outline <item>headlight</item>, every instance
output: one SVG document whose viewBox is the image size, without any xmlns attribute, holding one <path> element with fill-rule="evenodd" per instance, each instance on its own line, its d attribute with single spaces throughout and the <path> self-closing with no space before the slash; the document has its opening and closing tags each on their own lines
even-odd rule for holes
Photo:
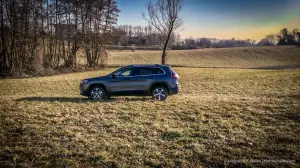
<svg viewBox="0 0 300 168">
<path fill-rule="evenodd" d="M 84 79 L 86 80 L 82 80 L 81 83 L 82 84 L 88 83 L 88 80 Z"/>
</svg>

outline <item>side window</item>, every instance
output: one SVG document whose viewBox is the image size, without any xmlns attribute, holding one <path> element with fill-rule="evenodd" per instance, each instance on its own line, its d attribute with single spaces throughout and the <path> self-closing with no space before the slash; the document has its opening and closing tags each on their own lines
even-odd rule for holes
<svg viewBox="0 0 300 168">
<path fill-rule="evenodd" d="M 133 76 L 134 75 L 133 70 L 132 68 L 127 68 L 122 70 L 119 72 L 115 74 L 118 76 Z"/>
<path fill-rule="evenodd" d="M 153 68 L 153 74 L 163 74 L 164 73 L 162 69 L 158 68 Z"/>
<path fill-rule="evenodd" d="M 138 75 L 151 75 L 152 73 L 152 68 L 139 68 L 139 72 Z"/>
<path fill-rule="evenodd" d="M 163 74 L 164 73 L 162 69 L 158 68 L 139 68 L 137 71 L 136 75 L 146 75 L 159 74 Z"/>
</svg>

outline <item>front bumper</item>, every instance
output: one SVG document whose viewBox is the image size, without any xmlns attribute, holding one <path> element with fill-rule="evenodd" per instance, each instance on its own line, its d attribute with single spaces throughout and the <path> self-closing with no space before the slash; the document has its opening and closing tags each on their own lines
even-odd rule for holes
<svg viewBox="0 0 300 168">
<path fill-rule="evenodd" d="M 88 92 L 87 89 L 88 91 L 87 87 L 81 84 L 80 85 L 79 89 L 80 91 L 80 95 L 84 96 L 88 96 Z"/>
<path fill-rule="evenodd" d="M 84 96 L 88 96 L 88 93 L 84 91 L 81 89 L 80 90 L 80 95 Z"/>
</svg>

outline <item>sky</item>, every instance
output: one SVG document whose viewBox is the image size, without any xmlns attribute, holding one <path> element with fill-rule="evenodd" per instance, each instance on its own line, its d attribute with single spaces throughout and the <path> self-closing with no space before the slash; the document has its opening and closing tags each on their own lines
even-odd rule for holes
<svg viewBox="0 0 300 168">
<path fill-rule="evenodd" d="M 191 37 L 194 38 L 209 37 L 223 39 L 228 39 L 232 38 L 239 39 L 252 39 L 258 41 L 263 38 L 268 34 L 276 34 L 283 28 L 287 28 L 290 30 L 296 28 L 300 29 L 300 0 L 184 0 L 184 5 L 180 15 L 184 22 L 182 28 L 177 31 L 181 36 L 183 38 L 187 38 Z M 117 0 L 120 11 L 119 16 L 118 25 L 128 24 L 133 25 L 147 25 L 147 23 L 142 17 L 142 11 L 146 12 L 145 6 L 150 0 Z"/>
</svg>

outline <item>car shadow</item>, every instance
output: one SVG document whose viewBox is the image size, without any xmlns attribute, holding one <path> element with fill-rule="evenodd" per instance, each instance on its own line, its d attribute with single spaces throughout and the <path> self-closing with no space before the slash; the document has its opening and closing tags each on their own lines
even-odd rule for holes
<svg viewBox="0 0 300 168">
<path fill-rule="evenodd" d="M 152 101 L 154 100 L 148 97 L 117 97 L 101 100 L 92 100 L 87 98 L 73 97 L 25 97 L 23 98 L 17 99 L 14 101 L 31 101 L 48 102 L 67 102 L 76 103 L 93 102 L 126 102 L 143 101 Z"/>
</svg>

